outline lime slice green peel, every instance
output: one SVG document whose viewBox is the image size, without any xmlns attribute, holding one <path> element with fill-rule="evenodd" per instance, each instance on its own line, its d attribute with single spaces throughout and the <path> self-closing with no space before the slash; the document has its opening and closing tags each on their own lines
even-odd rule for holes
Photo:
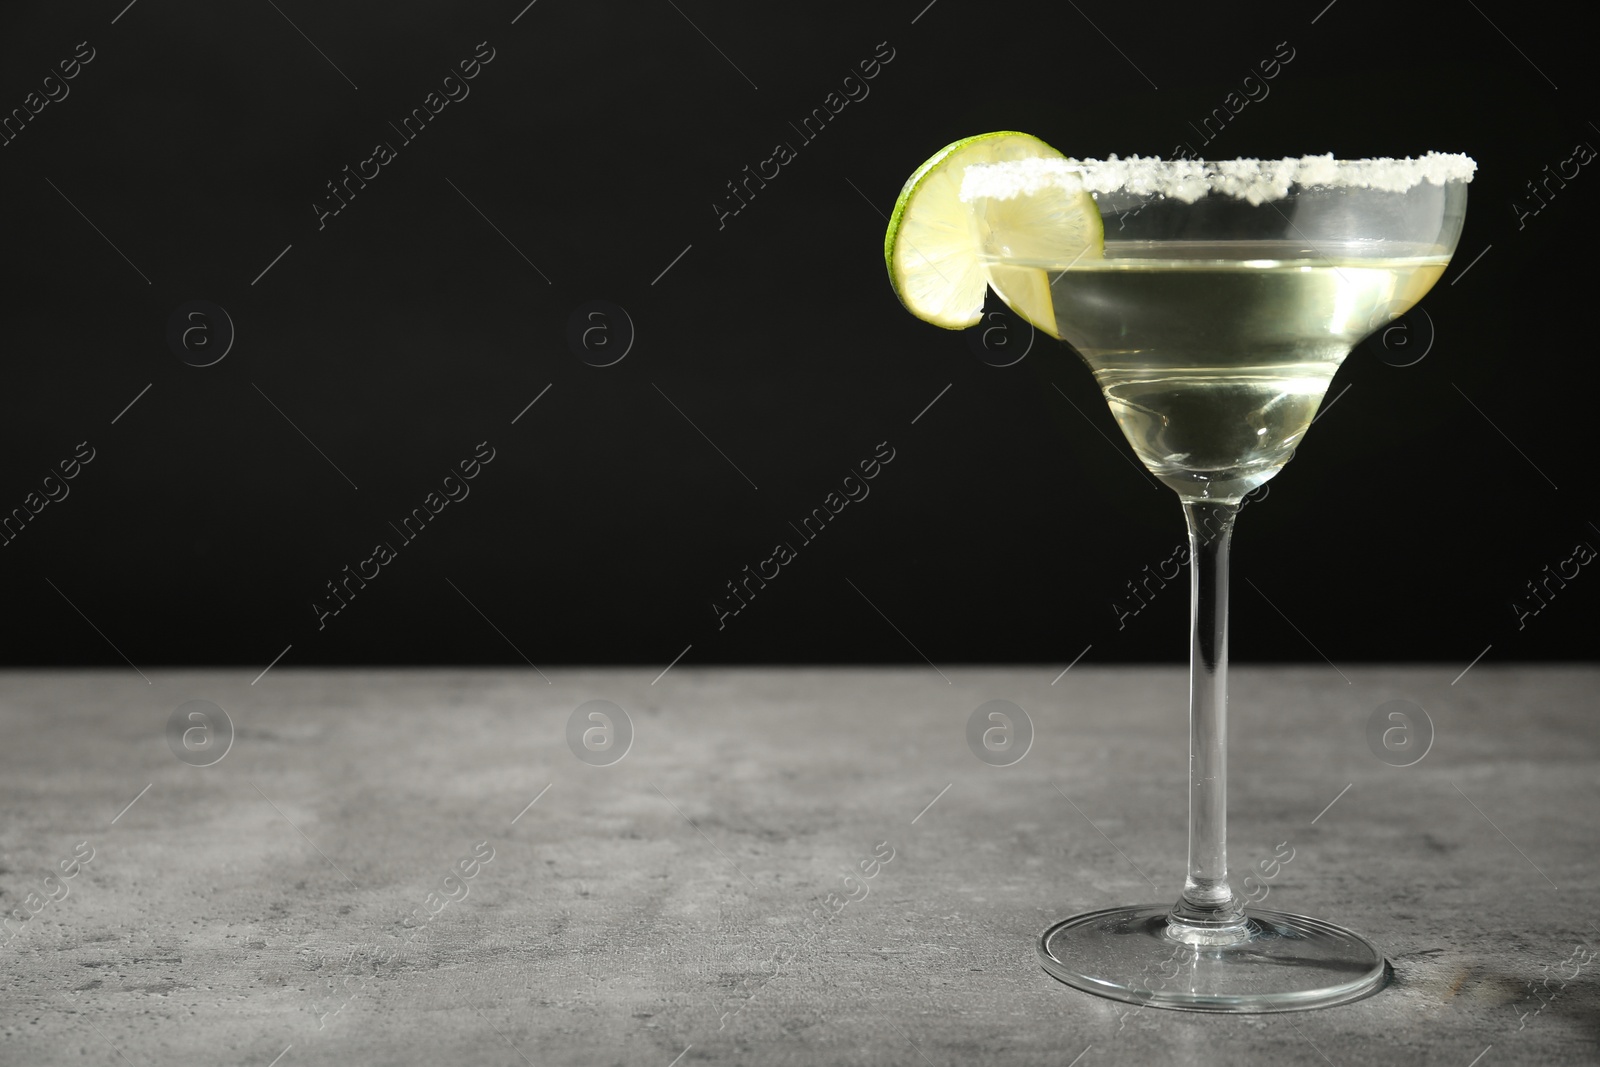
<svg viewBox="0 0 1600 1067">
<path fill-rule="evenodd" d="M 900 192 L 885 238 L 884 253 L 891 284 L 898 298 L 916 317 L 948 329 L 960 330 L 981 322 L 986 287 L 991 286 L 1018 314 L 1054 337 L 1057 331 L 1044 270 L 1024 265 L 986 270 L 979 256 L 979 243 L 993 236 L 1022 242 L 1052 260 L 1069 251 L 1065 260 L 1100 251 L 1102 224 L 1092 198 L 1085 193 L 1050 190 L 1041 195 L 993 202 L 975 219 L 973 206 L 959 200 L 962 180 L 968 166 L 1030 158 L 1061 158 L 1061 153 L 1033 136 L 1009 130 L 960 139 L 939 151 L 916 170 Z"/>
</svg>

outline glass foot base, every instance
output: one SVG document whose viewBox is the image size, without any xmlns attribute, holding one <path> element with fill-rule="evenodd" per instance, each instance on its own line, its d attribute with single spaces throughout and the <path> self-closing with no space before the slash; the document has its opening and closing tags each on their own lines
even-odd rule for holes
<svg viewBox="0 0 1600 1067">
<path fill-rule="evenodd" d="M 1355 933 L 1313 918 L 1268 910 L 1247 910 L 1247 925 L 1237 941 L 1227 944 L 1193 944 L 1177 939 L 1169 929 L 1170 904 L 1108 909 L 1076 916 L 1053 925 L 1041 937 L 1036 950 L 1046 972 L 1070 986 L 1105 997 L 1154 1007 L 1209 1012 L 1259 1013 L 1301 1010 L 1342 1004 L 1371 995 L 1387 985 L 1393 971 L 1373 946 Z"/>
</svg>

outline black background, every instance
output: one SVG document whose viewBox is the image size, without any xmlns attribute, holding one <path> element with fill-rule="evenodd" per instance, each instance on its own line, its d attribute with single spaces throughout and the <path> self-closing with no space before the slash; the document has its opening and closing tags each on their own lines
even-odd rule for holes
<svg viewBox="0 0 1600 1067">
<path fill-rule="evenodd" d="M 1592 658 L 1597 578 L 1583 572 L 1520 631 L 1510 605 L 1524 583 L 1600 537 L 1589 443 L 1595 374 L 1588 288 L 1597 182 L 1588 167 L 1520 225 L 1514 200 L 1581 142 L 1598 143 L 1588 37 L 1573 25 L 1489 0 L 1419 10 L 1359 0 L 1257 7 L 937 3 L 754 5 L 688 0 L 630 4 L 196 2 L 100 0 L 72 5 L 8 4 L 0 18 L 0 109 L 8 113 L 85 39 L 96 57 L 0 154 L 6 310 L 0 510 L 17 507 L 84 440 L 96 459 L 0 553 L 7 664 L 265 664 L 291 644 L 283 664 L 566 663 L 683 663 L 1038 662 L 1178 660 L 1185 654 L 1186 591 L 1173 584 L 1120 628 L 1110 602 L 1182 539 L 1178 501 L 1135 469 L 1087 370 L 1043 339 L 1015 366 L 987 366 L 962 337 L 913 320 L 890 294 L 881 260 L 884 219 L 909 171 L 945 142 L 987 129 L 1027 129 L 1072 155 L 1169 154 L 1184 140 L 1207 156 L 1469 152 L 1481 163 L 1457 260 L 1425 303 L 1433 347 L 1414 366 L 1390 366 L 1369 342 L 1344 364 L 1316 430 L 1265 499 L 1246 509 L 1235 545 L 1233 654 L 1240 661 L 1471 661 Z M 497 457 L 427 531 L 320 631 L 311 603 L 485 439 Z M 896 459 L 756 600 L 719 630 L 712 602 L 884 440 Z M 605 369 L 580 362 L 566 340 L 573 311 L 596 298 L 624 307 L 638 334 L 625 359 Z M 225 307 L 238 336 L 220 364 L 190 367 L 167 344 L 168 317 L 193 299 Z M 390 130 L 483 41 L 494 61 L 409 145 Z M 1208 146 L 1191 129 L 1283 42 L 1295 58 Z M 380 139 L 399 145 L 396 159 L 320 231 L 313 204 Z M 894 57 L 810 144 L 791 129 L 883 43 Z M 782 140 L 799 156 L 720 229 L 714 202 Z M 1413 314 L 1406 339 L 1426 348 L 1428 328 Z"/>
</svg>

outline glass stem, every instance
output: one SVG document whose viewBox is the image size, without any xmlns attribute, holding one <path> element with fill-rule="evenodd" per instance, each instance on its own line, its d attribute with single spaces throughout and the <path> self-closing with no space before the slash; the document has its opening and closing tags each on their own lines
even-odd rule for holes
<svg viewBox="0 0 1600 1067">
<path fill-rule="evenodd" d="M 1183 895 L 1171 913 L 1172 935 L 1196 943 L 1232 939 L 1244 931 L 1243 903 L 1233 894 L 1227 878 L 1226 832 L 1228 611 L 1229 551 L 1238 505 L 1205 500 L 1184 500 L 1190 548 L 1191 628 L 1189 840 L 1188 872 Z"/>
</svg>

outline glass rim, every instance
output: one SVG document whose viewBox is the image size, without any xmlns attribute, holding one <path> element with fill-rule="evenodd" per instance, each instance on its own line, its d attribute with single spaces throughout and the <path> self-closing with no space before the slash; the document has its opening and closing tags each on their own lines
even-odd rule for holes
<svg viewBox="0 0 1600 1067">
<path fill-rule="evenodd" d="M 1338 160 L 1332 154 L 1274 159 L 1245 158 L 1215 161 L 1134 156 L 1120 158 L 1113 154 L 1105 160 L 1039 157 L 970 165 L 964 172 L 959 198 L 966 203 L 983 198 L 1001 200 L 1033 195 L 1048 188 L 1095 193 L 1125 193 L 1143 196 L 1164 196 L 1191 203 L 1215 192 L 1257 204 L 1287 198 L 1292 188 L 1357 189 L 1401 194 L 1423 184 L 1470 183 L 1478 165 L 1469 155 L 1430 152 L 1418 157 Z"/>
</svg>

